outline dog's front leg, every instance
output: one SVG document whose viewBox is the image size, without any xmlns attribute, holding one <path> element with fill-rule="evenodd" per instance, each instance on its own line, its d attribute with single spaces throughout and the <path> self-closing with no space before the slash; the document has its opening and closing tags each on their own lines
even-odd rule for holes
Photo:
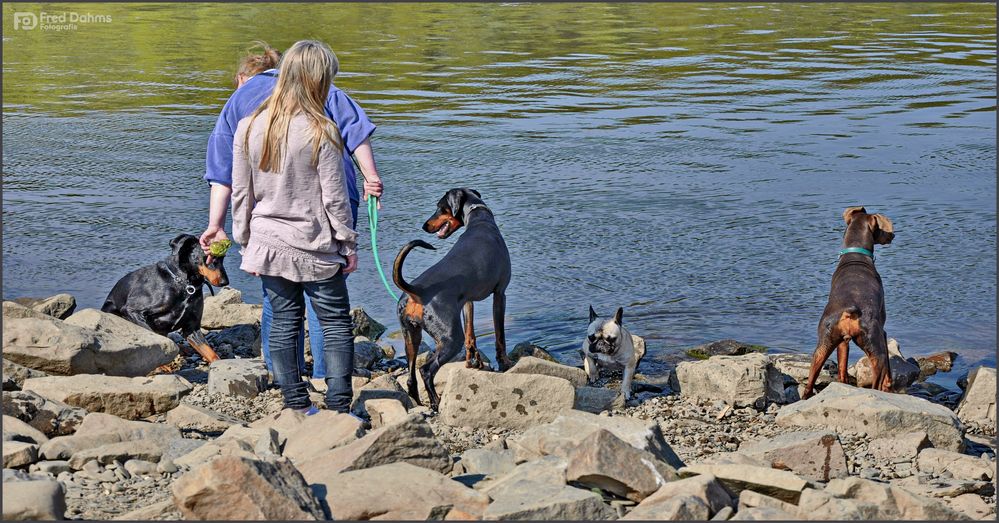
<svg viewBox="0 0 999 523">
<path fill-rule="evenodd" d="M 632 397 L 632 382 L 634 374 L 636 370 L 637 362 L 634 362 L 627 365 L 623 371 L 622 388 L 622 392 L 626 401 L 630 400 Z"/>
<path fill-rule="evenodd" d="M 597 367 L 596 363 L 590 355 L 584 351 L 583 355 L 584 369 L 587 375 L 588 382 L 592 384 L 592 383 L 596 382 L 599 377 L 599 371 Z"/>
</svg>

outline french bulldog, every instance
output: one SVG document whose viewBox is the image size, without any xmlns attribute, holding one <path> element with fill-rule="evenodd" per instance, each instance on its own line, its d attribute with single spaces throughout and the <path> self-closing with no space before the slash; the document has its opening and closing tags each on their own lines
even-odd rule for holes
<svg viewBox="0 0 999 523">
<path fill-rule="evenodd" d="M 644 348 L 637 351 L 630 332 L 622 324 L 623 308 L 618 308 L 612 319 L 601 319 L 590 305 L 589 312 L 589 324 L 586 338 L 583 342 L 581 352 L 589 382 L 592 383 L 599 378 L 599 366 L 611 369 L 623 369 L 621 389 L 626 401 L 632 398 L 632 380 L 639 362 L 644 355 Z"/>
</svg>

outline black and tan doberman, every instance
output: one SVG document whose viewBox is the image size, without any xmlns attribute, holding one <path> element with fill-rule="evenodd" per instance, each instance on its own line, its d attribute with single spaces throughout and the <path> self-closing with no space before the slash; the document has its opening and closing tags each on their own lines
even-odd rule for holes
<svg viewBox="0 0 999 523">
<path fill-rule="evenodd" d="M 204 303 L 202 286 L 206 283 L 219 287 L 229 285 L 222 258 L 213 258 L 206 255 L 200 247 L 197 236 L 182 233 L 169 242 L 173 253 L 158 263 L 140 268 L 125 275 L 115 284 L 102 307 L 102 311 L 114 314 L 164 336 L 172 332 L 179 331 L 192 347 L 209 363 L 219 358 L 200 331 Z"/>
<path fill-rule="evenodd" d="M 848 350 L 851 340 L 863 350 L 871 364 L 873 377 L 872 388 L 884 391 L 891 391 L 891 380 L 886 333 L 884 327 L 886 315 L 883 283 L 874 263 L 874 244 L 888 245 L 893 241 L 894 236 L 892 220 L 882 214 L 868 214 L 864 207 L 848 207 L 843 214 L 847 227 L 838 265 L 833 275 L 829 298 L 818 327 L 818 343 L 813 357 L 807 384 L 802 399 L 812 396 L 815 381 L 823 365 L 835 348 L 838 359 L 838 377 L 841 382 L 847 383 Z"/>
<path fill-rule="evenodd" d="M 491 211 L 485 204 L 477 191 L 462 188 L 449 190 L 437 203 L 437 211 L 424 223 L 423 230 L 445 239 L 463 226 L 467 228 L 447 255 L 409 283 L 402 276 L 403 261 L 414 247 L 435 248 L 422 240 L 410 241 L 396 257 L 393 269 L 393 281 L 405 293 L 398 302 L 398 313 L 404 336 L 409 369 L 408 393 L 416 402 L 420 402 L 416 379 L 416 358 L 424 329 L 434 339 L 436 348 L 420 371 L 433 409 L 437 409 L 440 399 L 434 387 L 434 377 L 441 366 L 453 359 L 464 344 L 466 367 L 482 367 L 482 362 L 476 346 L 473 328 L 473 302 L 482 300 L 492 295 L 496 353 L 500 370 L 505 370 L 512 365 L 506 354 L 504 326 L 505 292 L 512 276 L 509 252 Z"/>
</svg>

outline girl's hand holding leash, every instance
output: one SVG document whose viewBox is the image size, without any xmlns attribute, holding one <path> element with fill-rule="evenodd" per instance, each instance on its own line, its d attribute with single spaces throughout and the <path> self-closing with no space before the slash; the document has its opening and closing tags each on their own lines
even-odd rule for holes
<svg viewBox="0 0 999 523">
<path fill-rule="evenodd" d="M 381 210 L 380 198 L 383 193 L 383 182 L 378 178 L 371 179 L 365 178 L 363 183 L 364 189 L 364 199 L 366 202 L 369 197 L 375 197 L 377 202 L 377 208 Z"/>
</svg>

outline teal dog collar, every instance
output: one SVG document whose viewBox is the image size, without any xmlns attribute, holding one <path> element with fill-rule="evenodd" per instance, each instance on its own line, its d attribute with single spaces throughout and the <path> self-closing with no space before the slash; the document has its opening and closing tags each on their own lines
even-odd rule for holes
<svg viewBox="0 0 999 523">
<path fill-rule="evenodd" d="M 851 253 L 861 254 L 869 257 L 874 261 L 874 256 L 873 252 L 864 248 L 854 247 L 842 249 L 839 253 L 840 256 Z"/>
</svg>

